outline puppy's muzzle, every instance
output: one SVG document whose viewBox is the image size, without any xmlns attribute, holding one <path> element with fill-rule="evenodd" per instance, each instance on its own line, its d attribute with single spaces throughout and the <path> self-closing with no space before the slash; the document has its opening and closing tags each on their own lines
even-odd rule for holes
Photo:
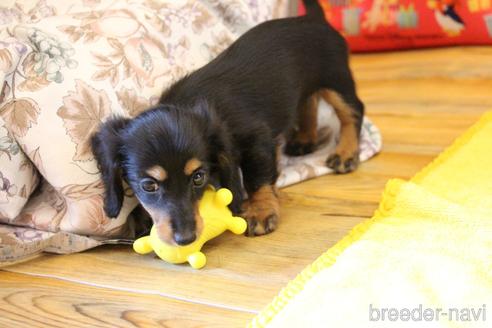
<svg viewBox="0 0 492 328">
<path fill-rule="evenodd" d="M 147 209 L 153 221 L 157 231 L 157 234 L 162 241 L 171 244 L 175 244 L 183 246 L 193 243 L 201 232 L 203 224 L 203 220 L 197 212 L 193 213 L 173 213 L 171 214 L 162 210 L 151 210 Z"/>
</svg>

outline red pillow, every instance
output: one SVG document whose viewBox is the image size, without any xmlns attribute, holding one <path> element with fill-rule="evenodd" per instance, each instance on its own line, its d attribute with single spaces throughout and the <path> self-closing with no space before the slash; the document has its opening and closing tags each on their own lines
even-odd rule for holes
<svg viewBox="0 0 492 328">
<path fill-rule="evenodd" d="M 415 1 L 405 0 L 318 0 L 324 10 L 326 19 L 346 37 L 352 51 L 359 52 L 381 50 L 386 50 L 436 46 L 492 44 L 492 0 L 419 0 Z M 304 14 L 305 10 L 301 2 L 298 13 Z"/>
</svg>

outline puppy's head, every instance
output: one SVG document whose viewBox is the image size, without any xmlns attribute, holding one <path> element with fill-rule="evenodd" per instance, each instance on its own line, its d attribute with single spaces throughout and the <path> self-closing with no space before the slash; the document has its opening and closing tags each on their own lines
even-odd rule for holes
<svg viewBox="0 0 492 328">
<path fill-rule="evenodd" d="M 102 125 L 101 130 L 92 137 L 92 148 L 100 169 L 106 190 L 105 201 L 106 214 L 111 217 L 117 217 L 121 208 L 123 199 L 122 176 L 127 181 L 142 205 L 152 217 L 159 236 L 165 242 L 185 245 L 194 241 L 202 229 L 202 219 L 198 212 L 198 202 L 202 196 L 207 184 L 210 169 L 208 144 L 212 118 L 206 103 L 200 103 L 191 108 L 179 108 L 162 105 L 142 113 L 134 119 L 112 118 Z"/>
</svg>

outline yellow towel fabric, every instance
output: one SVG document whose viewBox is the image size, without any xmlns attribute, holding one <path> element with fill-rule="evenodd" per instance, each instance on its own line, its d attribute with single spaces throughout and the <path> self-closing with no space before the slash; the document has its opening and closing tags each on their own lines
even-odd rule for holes
<svg viewBox="0 0 492 328">
<path fill-rule="evenodd" d="M 355 227 L 348 235 L 309 266 L 282 291 L 251 323 L 251 327 L 481 327 L 492 327 L 492 112 L 486 114 L 450 147 L 408 182 L 396 178 L 388 182 L 379 207 L 374 216 Z"/>
</svg>

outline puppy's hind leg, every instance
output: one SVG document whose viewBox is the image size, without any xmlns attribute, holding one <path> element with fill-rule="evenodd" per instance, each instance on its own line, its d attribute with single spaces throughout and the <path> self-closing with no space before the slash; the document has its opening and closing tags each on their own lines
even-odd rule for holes
<svg viewBox="0 0 492 328">
<path fill-rule="evenodd" d="M 299 156 L 311 153 L 314 151 L 318 140 L 317 127 L 319 95 L 315 93 L 308 98 L 298 109 L 298 129 L 290 136 L 285 148 L 285 153 L 290 156 Z"/>
<path fill-rule="evenodd" d="M 360 134 L 364 109 L 363 103 L 356 96 L 354 88 L 347 88 L 344 93 L 333 90 L 324 90 L 320 92 L 321 96 L 329 103 L 333 106 L 336 113 L 340 121 L 340 134 L 338 143 L 335 150 L 335 153 L 328 157 L 326 162 L 327 166 L 333 169 L 337 173 L 347 173 L 356 169 L 359 163 L 359 144 Z"/>
</svg>

